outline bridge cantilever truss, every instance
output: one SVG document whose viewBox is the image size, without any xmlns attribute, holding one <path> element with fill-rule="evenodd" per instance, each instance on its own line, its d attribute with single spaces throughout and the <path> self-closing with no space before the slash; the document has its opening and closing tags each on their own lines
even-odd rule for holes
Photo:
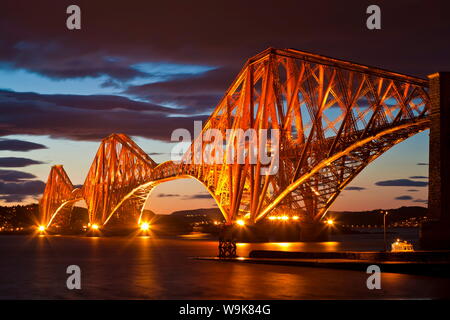
<svg viewBox="0 0 450 320">
<path fill-rule="evenodd" d="M 272 212 L 301 215 L 304 219 L 320 220 L 340 193 L 367 165 L 394 145 L 417 133 L 429 128 L 428 83 L 423 79 L 291 49 L 275 49 L 271 48 L 248 60 L 203 127 L 202 134 L 193 142 L 204 154 L 211 145 L 209 129 L 217 129 L 225 136 L 226 129 L 276 129 L 280 131 L 279 160 L 276 175 L 261 175 L 262 162 L 228 163 L 195 163 L 193 147 L 186 152 L 181 163 L 167 162 L 158 165 L 127 136 L 114 134 L 103 140 L 83 186 L 78 189 L 73 187 L 61 166 L 53 166 L 41 203 L 41 218 L 49 225 L 65 219 L 55 219 L 65 211 L 60 208 L 70 208 L 74 201 L 85 198 L 91 223 L 102 225 L 140 221 L 145 202 L 154 186 L 169 180 L 190 177 L 200 181 L 216 201 L 227 223 L 231 223 L 239 217 L 245 217 L 251 223 L 258 222 Z M 236 141 L 230 140 L 224 148 L 223 158 L 227 159 Z"/>
</svg>

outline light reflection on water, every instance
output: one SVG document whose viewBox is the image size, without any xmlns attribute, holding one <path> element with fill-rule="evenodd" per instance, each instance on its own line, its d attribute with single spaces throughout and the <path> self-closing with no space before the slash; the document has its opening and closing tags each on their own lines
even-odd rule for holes
<svg viewBox="0 0 450 320">
<path fill-rule="evenodd" d="M 26 298 L 83 299 L 286 299 L 347 299 L 448 297 L 449 279 L 389 274 L 383 274 L 383 290 L 368 290 L 365 284 L 367 276 L 364 272 L 240 263 L 201 261 L 191 258 L 198 256 L 217 256 L 217 241 L 206 240 L 158 239 L 151 237 L 94 237 L 46 236 L 33 238 L 24 236 L 0 236 L 0 299 Z M 345 242 L 334 241 L 319 243 L 238 243 L 238 254 L 245 257 L 253 249 L 283 250 L 330 251 L 355 246 L 355 242 Z M 78 264 L 82 271 L 82 291 L 68 291 L 65 286 L 67 265 Z"/>
</svg>

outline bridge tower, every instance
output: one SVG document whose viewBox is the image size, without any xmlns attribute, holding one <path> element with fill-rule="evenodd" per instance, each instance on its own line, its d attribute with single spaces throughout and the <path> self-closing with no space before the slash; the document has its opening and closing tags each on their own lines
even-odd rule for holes
<svg viewBox="0 0 450 320">
<path fill-rule="evenodd" d="M 439 72 L 429 76 L 429 92 L 431 108 L 430 150 L 429 159 L 429 192 L 428 215 L 433 220 L 422 224 L 420 236 L 420 242 L 422 249 L 450 249 L 450 166 L 450 129 L 449 125 L 450 119 L 450 72 Z"/>
</svg>

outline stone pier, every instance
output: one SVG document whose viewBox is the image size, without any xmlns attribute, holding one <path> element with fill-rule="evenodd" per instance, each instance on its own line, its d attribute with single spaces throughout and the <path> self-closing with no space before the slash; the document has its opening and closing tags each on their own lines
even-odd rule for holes
<svg viewBox="0 0 450 320">
<path fill-rule="evenodd" d="M 428 217 L 434 220 L 422 224 L 420 232 L 420 241 L 421 249 L 450 249 L 450 72 L 439 72 L 429 76 L 429 91 L 431 106 L 431 112 L 430 117 L 431 121 L 430 138 L 429 171 L 429 188 Z"/>
</svg>

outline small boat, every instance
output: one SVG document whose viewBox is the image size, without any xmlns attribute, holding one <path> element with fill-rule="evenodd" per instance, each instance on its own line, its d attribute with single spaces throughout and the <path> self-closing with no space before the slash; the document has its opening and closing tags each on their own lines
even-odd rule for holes
<svg viewBox="0 0 450 320">
<path fill-rule="evenodd" d="M 413 245 L 404 240 L 397 239 L 391 246 L 391 252 L 410 252 L 414 251 L 413 246 Z"/>
</svg>

